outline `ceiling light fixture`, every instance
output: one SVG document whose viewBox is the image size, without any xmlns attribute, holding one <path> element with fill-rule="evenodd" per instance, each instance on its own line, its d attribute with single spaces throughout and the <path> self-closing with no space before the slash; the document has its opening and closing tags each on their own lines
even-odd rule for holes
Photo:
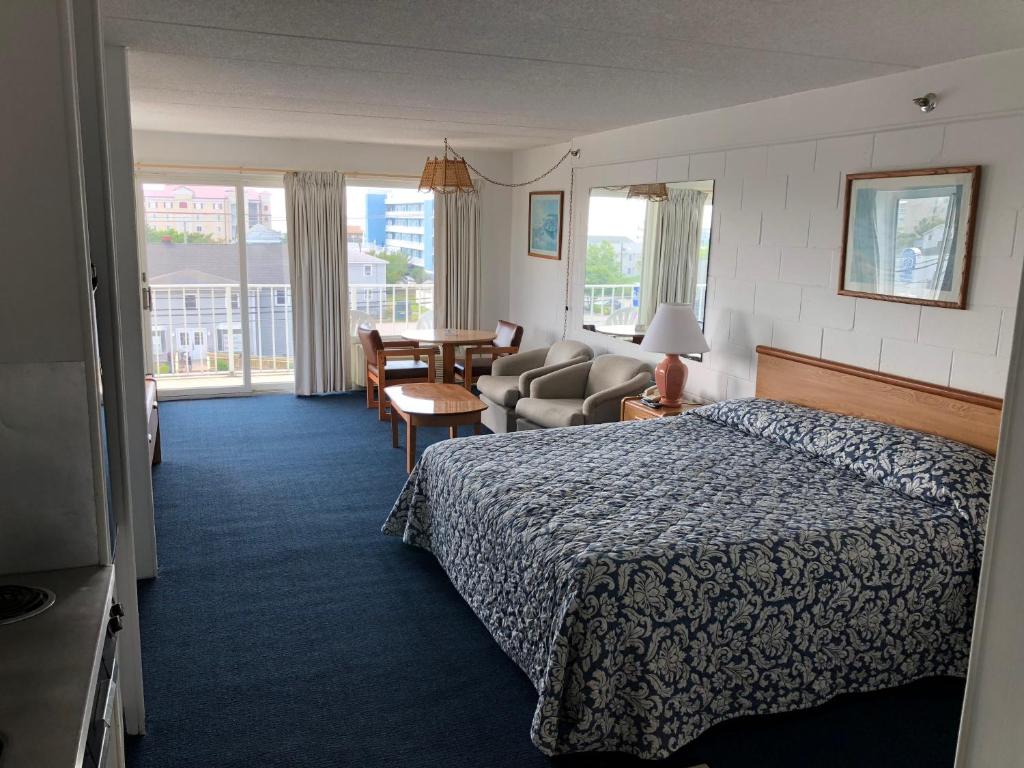
<svg viewBox="0 0 1024 768">
<path fill-rule="evenodd" d="M 660 202 L 669 200 L 668 189 L 666 183 L 651 183 L 647 184 L 643 184 L 629 185 L 627 193 L 627 198 L 638 198 L 645 199 L 652 202 Z"/>
<path fill-rule="evenodd" d="M 932 111 L 936 108 L 937 102 L 937 97 L 935 93 L 930 92 L 922 96 L 913 99 L 913 103 L 919 107 L 921 111 L 927 113 Z"/>
<path fill-rule="evenodd" d="M 530 185 L 549 175 L 571 156 L 579 158 L 580 150 L 572 147 L 549 169 L 533 179 L 516 183 L 501 182 L 486 176 L 468 162 L 465 157 L 453 149 L 445 137 L 443 157 L 427 157 L 418 188 L 421 191 L 431 191 L 442 194 L 476 191 L 470 176 L 471 170 L 480 178 L 495 185 L 510 188 L 517 188 Z"/>
<path fill-rule="evenodd" d="M 421 177 L 418 189 L 422 191 L 431 191 L 442 194 L 475 191 L 465 159 L 455 154 L 449 146 L 445 137 L 443 158 L 427 158 Z"/>
</svg>

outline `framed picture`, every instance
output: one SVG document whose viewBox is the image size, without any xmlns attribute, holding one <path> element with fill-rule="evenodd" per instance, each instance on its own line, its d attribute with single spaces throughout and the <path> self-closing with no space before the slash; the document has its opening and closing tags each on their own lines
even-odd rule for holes
<svg viewBox="0 0 1024 768">
<path fill-rule="evenodd" d="M 530 256 L 557 260 L 561 257 L 563 199 L 564 195 L 563 191 L 548 191 L 546 192 L 531 192 L 529 198 L 528 237 L 528 252 Z"/>
<path fill-rule="evenodd" d="M 980 165 L 852 174 L 846 177 L 845 224 L 840 264 L 839 294 L 890 301 L 961 309 L 965 309 L 980 178 Z"/>
</svg>

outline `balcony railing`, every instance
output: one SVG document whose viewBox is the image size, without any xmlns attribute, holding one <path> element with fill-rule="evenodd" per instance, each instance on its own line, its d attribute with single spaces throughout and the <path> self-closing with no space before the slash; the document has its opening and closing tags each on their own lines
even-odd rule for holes
<svg viewBox="0 0 1024 768">
<path fill-rule="evenodd" d="M 631 284 L 588 284 L 584 286 L 584 323 L 597 325 L 610 324 L 632 324 L 636 322 L 635 315 L 639 305 L 640 286 L 636 283 Z M 696 286 L 694 298 L 694 310 L 698 318 L 704 318 L 707 283 L 701 283 Z"/>
<path fill-rule="evenodd" d="M 242 321 L 239 286 L 227 284 L 152 285 L 151 326 L 153 369 L 157 375 L 193 376 L 212 375 L 241 375 L 243 356 Z M 253 376 L 284 374 L 294 369 L 292 294 L 288 284 L 250 284 L 248 288 L 249 361 Z M 369 322 L 385 336 L 418 326 L 434 308 L 433 284 L 349 284 L 349 300 L 351 331 L 361 322 Z"/>
</svg>

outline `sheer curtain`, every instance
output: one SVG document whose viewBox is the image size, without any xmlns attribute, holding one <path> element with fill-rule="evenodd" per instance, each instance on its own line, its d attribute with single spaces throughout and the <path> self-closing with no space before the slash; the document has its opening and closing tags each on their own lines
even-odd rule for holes
<svg viewBox="0 0 1024 768">
<path fill-rule="evenodd" d="M 660 303 L 692 303 L 694 299 L 702 216 L 708 193 L 693 189 L 670 189 L 668 201 L 648 204 L 641 275 L 639 324 L 648 325 Z"/>
<path fill-rule="evenodd" d="M 480 206 L 479 193 L 475 191 L 435 195 L 435 327 L 474 329 L 479 325 L 479 308 L 481 285 L 481 257 Z"/>
<path fill-rule="evenodd" d="M 313 395 L 347 390 L 350 385 L 351 354 L 348 315 L 347 247 L 345 233 L 345 183 L 342 173 L 304 171 L 285 174 L 285 182 L 295 342 L 295 386 L 297 395 Z"/>
</svg>

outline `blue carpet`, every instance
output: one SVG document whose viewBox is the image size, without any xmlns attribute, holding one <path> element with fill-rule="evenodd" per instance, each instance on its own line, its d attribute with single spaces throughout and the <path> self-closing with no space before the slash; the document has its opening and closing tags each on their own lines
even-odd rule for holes
<svg viewBox="0 0 1024 768">
<path fill-rule="evenodd" d="M 160 565 L 159 579 L 140 584 L 140 595 L 148 735 L 129 740 L 129 768 L 297 767 L 526 768 L 533 766 L 618 766 L 636 763 L 613 755 L 583 755 L 549 761 L 531 745 L 528 734 L 536 697 L 527 679 L 496 645 L 430 555 L 378 532 L 405 478 L 403 451 L 391 449 L 388 429 L 357 395 L 311 399 L 277 396 L 162 403 L 160 408 L 164 463 L 154 471 Z M 705 761 L 713 768 L 952 766 L 963 683 L 938 678 L 891 692 L 845 697 L 809 712 L 738 720 L 715 727 L 664 765 L 685 766 Z M 422 445 L 447 436 L 444 430 L 420 430 Z"/>
</svg>

